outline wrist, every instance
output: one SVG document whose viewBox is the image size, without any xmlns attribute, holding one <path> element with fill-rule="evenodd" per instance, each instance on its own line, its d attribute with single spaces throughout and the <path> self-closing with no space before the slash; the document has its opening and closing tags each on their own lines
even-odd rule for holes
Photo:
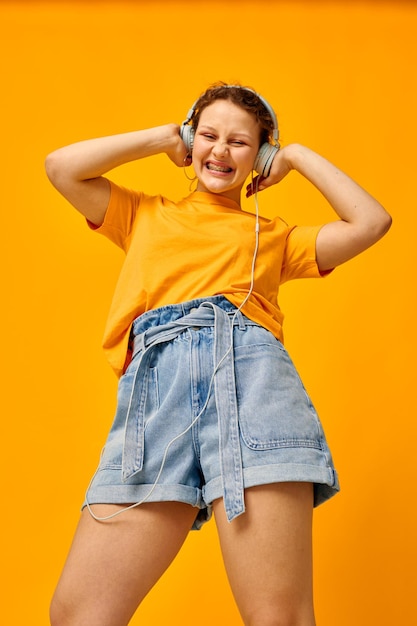
<svg viewBox="0 0 417 626">
<path fill-rule="evenodd" d="M 182 140 L 180 136 L 180 126 L 175 123 L 171 123 L 166 125 L 167 150 L 166 151 L 167 153 L 177 150 Z"/>
<path fill-rule="evenodd" d="M 140 154 L 136 154 L 134 158 L 141 158 L 162 153 L 170 153 L 177 144 L 177 142 L 180 138 L 178 125 L 174 124 L 167 124 L 138 131 L 134 134 L 132 134 L 133 143 L 135 151 L 140 151 Z"/>
</svg>

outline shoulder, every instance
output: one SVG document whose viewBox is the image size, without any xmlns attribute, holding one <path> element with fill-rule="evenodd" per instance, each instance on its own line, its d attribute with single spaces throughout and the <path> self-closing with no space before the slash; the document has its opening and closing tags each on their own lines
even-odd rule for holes
<svg viewBox="0 0 417 626">
<path fill-rule="evenodd" d="M 165 205 L 166 201 L 161 195 L 151 195 L 110 181 L 110 197 L 103 223 L 98 228 L 90 225 L 96 232 L 105 236 L 122 248 L 126 249 L 129 240 L 141 215 L 149 215 L 157 213 Z"/>
</svg>

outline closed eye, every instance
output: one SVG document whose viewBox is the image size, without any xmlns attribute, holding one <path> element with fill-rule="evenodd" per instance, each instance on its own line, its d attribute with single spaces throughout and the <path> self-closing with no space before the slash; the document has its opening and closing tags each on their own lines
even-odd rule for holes
<svg viewBox="0 0 417 626">
<path fill-rule="evenodd" d="M 232 139 L 228 141 L 231 145 L 242 146 L 246 145 L 247 144 L 243 141 L 236 139 Z M 210 133 L 202 133 L 202 136 L 206 139 L 210 141 L 216 141 L 216 136 Z"/>
</svg>

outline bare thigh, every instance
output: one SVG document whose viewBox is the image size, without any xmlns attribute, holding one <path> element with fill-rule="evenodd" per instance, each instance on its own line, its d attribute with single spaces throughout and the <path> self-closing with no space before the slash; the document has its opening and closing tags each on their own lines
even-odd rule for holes
<svg viewBox="0 0 417 626">
<path fill-rule="evenodd" d="M 225 515 L 222 499 L 215 501 L 213 505 L 224 561 L 232 590 L 244 622 L 247 626 L 285 624 L 315 626 L 312 587 L 312 530 L 313 486 L 307 483 L 280 483 L 246 489 L 246 513 L 229 523 Z"/>
<path fill-rule="evenodd" d="M 125 626 L 142 600 L 168 567 L 181 547 L 195 519 L 197 510 L 189 505 L 174 502 L 144 504 L 106 522 L 98 522 L 84 509 L 64 568 L 51 605 L 51 625 L 56 626 Z M 101 517 L 118 510 L 118 505 L 94 505 L 94 512 Z"/>
</svg>

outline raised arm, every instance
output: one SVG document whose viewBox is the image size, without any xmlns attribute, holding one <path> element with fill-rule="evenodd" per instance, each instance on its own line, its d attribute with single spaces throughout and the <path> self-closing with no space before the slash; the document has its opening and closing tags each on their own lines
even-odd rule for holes
<svg viewBox="0 0 417 626">
<path fill-rule="evenodd" d="M 269 177 L 259 181 L 259 191 L 279 182 L 292 170 L 297 171 L 313 184 L 325 197 L 340 219 L 330 222 L 321 229 L 317 238 L 316 251 L 318 266 L 321 271 L 332 269 L 357 255 L 378 241 L 390 228 L 391 218 L 381 204 L 347 175 L 327 160 L 304 146 L 292 144 L 279 151 L 274 160 Z"/>
<path fill-rule="evenodd" d="M 175 124 L 168 124 L 163 126 L 116 135 L 83 141 L 58 149 L 47 156 L 45 166 L 48 177 L 57 190 L 78 210 L 94 224 L 101 225 L 104 219 L 110 195 L 109 181 L 102 175 L 116 167 L 125 163 L 160 153 L 166 153 L 173 162 L 179 166 L 183 165 L 187 152 L 179 134 L 179 126 Z"/>
</svg>

